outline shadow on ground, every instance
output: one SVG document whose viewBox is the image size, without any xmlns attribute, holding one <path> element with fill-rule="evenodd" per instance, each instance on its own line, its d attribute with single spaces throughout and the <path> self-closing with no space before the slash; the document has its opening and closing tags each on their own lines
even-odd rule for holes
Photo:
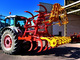
<svg viewBox="0 0 80 60">
<path fill-rule="evenodd" d="M 42 55 L 46 55 L 59 56 L 69 58 L 73 58 L 77 59 L 80 58 L 80 48 L 72 47 L 58 47 L 56 48 L 52 48 L 54 49 L 43 51 L 45 52 L 36 53 L 35 51 L 29 52 L 23 52 L 19 54 L 23 56 L 29 55 L 27 56 L 31 55 L 29 56 L 35 56 L 35 55 L 39 56 Z"/>
<path fill-rule="evenodd" d="M 54 56 L 59 57 L 59 56 L 61 57 L 72 58 L 76 59 L 80 58 L 80 48 L 74 47 L 58 47 L 48 50 L 38 53 L 35 53 L 38 51 L 34 51 L 30 52 L 24 51 L 16 55 L 27 56 L 43 56 L 41 55 Z M 0 49 L 1 51 L 1 47 Z M 44 58 L 46 58 L 45 56 Z"/>
</svg>

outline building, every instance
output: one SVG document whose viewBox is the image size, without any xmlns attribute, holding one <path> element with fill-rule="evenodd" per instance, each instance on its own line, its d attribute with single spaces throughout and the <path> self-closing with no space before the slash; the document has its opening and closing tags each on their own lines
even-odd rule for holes
<svg viewBox="0 0 80 60">
<path fill-rule="evenodd" d="M 67 25 L 67 34 L 69 36 L 70 34 L 73 34 L 74 32 L 79 33 L 80 32 L 80 0 L 65 0 L 65 5 L 69 6 L 68 5 L 71 5 L 71 6 L 68 7 L 67 12 L 68 13 L 69 24 Z M 72 5 L 71 4 L 72 4 Z"/>
<path fill-rule="evenodd" d="M 69 36 L 75 32 L 78 33 L 80 32 L 80 1 L 79 0 L 73 1 L 75 0 L 64 0 L 64 6 L 66 9 L 68 16 L 69 23 L 66 25 L 61 26 L 61 27 L 57 25 L 52 26 L 47 29 L 51 32 L 48 33 L 52 33 L 54 35 L 59 35 L 59 32 L 63 33 L 62 34 L 62 36 L 67 36 L 65 35 Z M 49 13 L 50 12 L 52 8 L 52 4 L 44 3 L 40 2 L 40 4 L 44 5 L 48 10 L 47 12 Z M 40 6 L 40 11 L 44 11 L 45 10 L 41 7 Z"/>
</svg>

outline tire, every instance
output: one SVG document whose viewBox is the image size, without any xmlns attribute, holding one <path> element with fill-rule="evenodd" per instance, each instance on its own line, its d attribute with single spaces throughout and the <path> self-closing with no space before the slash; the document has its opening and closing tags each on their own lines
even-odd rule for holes
<svg viewBox="0 0 80 60">
<path fill-rule="evenodd" d="M 72 39 L 70 43 L 73 43 L 73 39 Z"/>
<path fill-rule="evenodd" d="M 12 30 L 8 29 L 9 30 L 5 30 L 2 35 L 1 38 L 1 47 L 4 53 L 9 54 L 15 54 L 19 53 L 19 52 L 21 48 L 20 47 L 21 43 L 20 42 L 17 38 L 17 36 Z"/>
<path fill-rule="evenodd" d="M 27 52 L 30 48 L 31 44 L 28 40 L 27 42 L 23 42 L 22 45 L 22 49 Z"/>
</svg>

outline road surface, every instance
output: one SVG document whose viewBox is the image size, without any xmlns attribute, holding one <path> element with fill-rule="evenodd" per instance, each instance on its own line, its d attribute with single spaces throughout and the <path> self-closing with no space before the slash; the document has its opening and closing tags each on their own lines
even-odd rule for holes
<svg viewBox="0 0 80 60">
<path fill-rule="evenodd" d="M 80 47 L 79 49 L 80 45 L 79 43 L 75 44 L 66 44 L 53 49 L 45 51 L 46 52 L 42 52 L 37 54 L 35 53 L 36 54 L 32 53 L 27 53 L 27 52 L 17 55 L 8 55 L 3 53 L 1 49 L 0 52 L 0 60 L 80 60 Z"/>
</svg>

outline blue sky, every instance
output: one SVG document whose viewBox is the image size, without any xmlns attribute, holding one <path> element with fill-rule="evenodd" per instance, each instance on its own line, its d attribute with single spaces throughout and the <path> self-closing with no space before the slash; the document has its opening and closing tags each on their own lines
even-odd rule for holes
<svg viewBox="0 0 80 60">
<path fill-rule="evenodd" d="M 38 10 L 39 10 L 39 6 L 36 5 L 40 3 L 38 2 L 49 3 L 49 4 L 60 3 L 62 5 L 64 5 L 64 0 L 0 0 L 0 14 L 7 16 L 9 15 L 9 13 L 10 11 L 12 15 L 18 15 L 30 17 L 31 16 L 23 11 L 29 11 L 33 13 L 33 15 L 36 15 L 37 13 L 33 11 Z"/>
</svg>

